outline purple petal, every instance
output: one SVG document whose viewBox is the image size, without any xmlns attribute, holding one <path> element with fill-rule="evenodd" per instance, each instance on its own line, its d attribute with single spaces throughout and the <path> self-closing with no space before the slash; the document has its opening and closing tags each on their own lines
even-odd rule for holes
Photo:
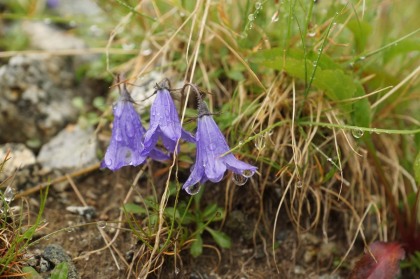
<svg viewBox="0 0 420 279">
<path fill-rule="evenodd" d="M 244 171 L 249 171 L 249 174 L 244 175 L 248 177 L 249 177 L 253 175 L 257 169 L 258 168 L 242 161 L 237 159 L 234 155 L 230 153 L 225 156 L 221 158 L 227 166 L 227 168 L 235 173 L 243 175 Z"/>
<path fill-rule="evenodd" d="M 186 182 L 184 184 L 182 188 L 185 189 L 198 183 L 199 182 L 203 183 L 208 180 L 207 179 L 205 175 L 205 173 L 202 162 L 201 157 L 200 151 L 197 148 L 196 157 L 196 162 L 193 167 L 190 175 Z"/>
<path fill-rule="evenodd" d="M 145 161 L 146 157 L 141 155 L 143 148 L 142 140 L 144 128 L 142 126 L 139 116 L 130 102 L 128 101 L 122 96 L 114 107 L 114 117 L 111 140 L 103 161 L 100 167 L 106 167 L 114 171 L 124 166 L 130 165 L 135 166 L 142 164 Z"/>
<path fill-rule="evenodd" d="M 157 95 L 155 100 L 152 105 L 151 109 L 150 124 L 150 129 L 146 132 L 145 141 L 145 149 L 150 150 L 155 146 L 157 142 L 154 137 L 155 135 L 162 138 L 163 144 L 169 152 L 174 152 L 176 144 L 182 134 L 182 130 L 177 111 L 174 103 L 172 99 L 168 90 L 164 88 L 157 90 Z M 192 139 L 189 136 L 188 139 Z"/>
</svg>

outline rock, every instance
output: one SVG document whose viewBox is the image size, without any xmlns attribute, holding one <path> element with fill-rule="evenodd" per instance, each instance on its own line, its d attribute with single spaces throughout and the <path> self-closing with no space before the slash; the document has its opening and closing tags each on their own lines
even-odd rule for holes
<svg viewBox="0 0 420 279">
<path fill-rule="evenodd" d="M 23 143 L 29 140 L 41 143 L 50 138 L 60 130 L 66 123 L 77 119 L 77 109 L 71 105 L 71 100 L 77 93 L 74 71 L 71 64 L 63 58 L 59 57 L 51 57 L 47 55 L 38 55 L 29 57 L 23 56 L 16 56 L 11 58 L 8 64 L 0 67 L 0 132 L 0 142 L 14 142 Z"/>
<path fill-rule="evenodd" d="M 5 180 L 9 176 L 13 175 L 16 170 L 35 164 L 36 160 L 35 156 L 31 150 L 27 148 L 24 144 L 14 143 L 8 143 L 0 146 L 0 165 L 3 161 L 8 151 L 10 151 L 8 158 L 10 159 L 6 161 L 3 167 L 2 172 L 0 172 L 0 182 Z"/>
<path fill-rule="evenodd" d="M 72 213 L 75 213 L 80 215 L 86 217 L 89 222 L 93 217 L 97 216 L 96 215 L 96 209 L 91 206 L 69 206 L 65 208 L 67 209 L 66 210 Z"/>
<path fill-rule="evenodd" d="M 43 259 L 51 263 L 55 266 L 65 261 L 68 265 L 68 279 L 76 279 L 80 278 L 73 263 L 70 258 L 65 251 L 61 246 L 55 244 L 51 244 L 51 245 L 46 246 L 42 254 L 41 260 Z"/>
<path fill-rule="evenodd" d="M 135 109 L 141 114 L 142 114 L 146 111 L 148 107 L 150 107 L 154 100 L 156 95 L 152 94 L 157 90 L 154 88 L 156 84 L 161 82 L 165 77 L 159 72 L 150 72 L 150 73 L 142 77 L 135 82 L 136 86 L 131 87 L 129 90 L 133 99 L 136 103 Z"/>
<path fill-rule="evenodd" d="M 42 22 L 26 21 L 22 23 L 22 29 L 28 36 L 30 40 L 32 47 L 37 49 L 46 50 L 62 50 L 79 49 L 83 49 L 87 47 L 83 40 L 63 31 L 58 29 L 51 25 Z"/>
<path fill-rule="evenodd" d="M 69 125 L 57 135 L 41 148 L 40 152 L 37 158 L 38 162 L 46 169 L 75 170 L 73 169 L 80 168 L 98 162 L 96 155 L 97 141 L 92 128 L 82 128 L 79 126 Z"/>
</svg>

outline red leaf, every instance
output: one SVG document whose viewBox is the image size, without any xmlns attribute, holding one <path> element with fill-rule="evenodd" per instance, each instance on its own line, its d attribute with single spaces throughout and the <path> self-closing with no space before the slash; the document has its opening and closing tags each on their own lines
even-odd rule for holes
<svg viewBox="0 0 420 279">
<path fill-rule="evenodd" d="M 372 255 L 368 252 L 357 262 L 349 278 L 352 279 L 392 279 L 396 277 L 399 271 L 399 261 L 405 258 L 405 252 L 399 243 L 395 242 L 388 243 L 382 242 L 373 242 L 369 247 L 370 252 L 371 250 Z M 373 259 L 372 254 L 374 257 Z"/>
</svg>

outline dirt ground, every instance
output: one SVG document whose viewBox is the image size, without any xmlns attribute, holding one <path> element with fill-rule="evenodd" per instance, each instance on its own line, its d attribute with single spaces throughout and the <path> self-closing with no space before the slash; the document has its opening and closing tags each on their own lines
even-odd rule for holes
<svg viewBox="0 0 420 279">
<path fill-rule="evenodd" d="M 260 207 L 251 185 L 233 188 L 234 199 L 225 222 L 213 225 L 214 229 L 221 229 L 231 237 L 233 245 L 231 249 L 213 249 L 214 242 L 209 235 L 204 234 L 204 244 L 209 244 L 204 248 L 203 255 L 196 258 L 191 257 L 188 249 L 181 251 L 175 266 L 174 256 L 165 256 L 165 261 L 162 268 L 151 274 L 150 278 L 319 278 L 323 274 L 330 274 L 339 255 L 343 255 L 346 250 L 341 240 L 338 222 L 336 228 L 330 227 L 331 232 L 337 229 L 336 234 L 331 234 L 329 243 L 323 243 L 320 237 L 312 232 L 303 232 L 299 242 L 295 229 L 289 222 L 282 223 L 286 218 L 281 218 L 275 235 L 279 245 L 276 254 L 277 268 L 274 264 L 271 246 L 272 240 L 269 236 L 272 229 L 271 223 L 274 219 L 273 205 L 278 202 L 275 191 L 268 189 L 263 199 L 267 211 L 256 226 Z M 81 278 L 135 278 L 127 273 L 127 266 L 122 259 L 129 263 L 138 246 L 138 240 L 133 237 L 125 223 L 122 227 L 127 229 L 120 231 L 114 243 L 116 250 L 111 254 L 111 249 L 107 248 L 99 229 L 103 229 L 108 239 L 112 239 L 117 231 L 120 210 L 137 169 L 130 167 L 116 173 L 104 170 L 97 170 L 82 177 L 72 178 L 75 188 L 68 185 L 64 189 L 59 189 L 54 186 L 50 189 L 44 215 L 44 228 L 39 232 L 38 237 L 54 233 L 33 247 L 30 252 L 39 253 L 47 244 L 60 244 L 73 259 L 78 272 Z M 217 184 L 207 188 L 207 198 L 203 199 L 203 203 L 217 201 L 222 207 L 225 193 Z M 92 218 L 69 212 L 65 207 L 72 206 L 82 206 L 83 202 L 95 208 L 96 214 Z M 136 190 L 145 195 L 151 188 L 145 186 L 146 180 L 140 179 Z M 342 278 L 338 275 L 326 275 L 321 278 Z M 33 201 L 39 197 L 33 196 L 28 198 Z M 135 200 L 135 193 L 128 201 Z M 188 197 L 181 194 L 181 199 Z M 98 221 L 102 221 L 98 229 Z"/>
</svg>

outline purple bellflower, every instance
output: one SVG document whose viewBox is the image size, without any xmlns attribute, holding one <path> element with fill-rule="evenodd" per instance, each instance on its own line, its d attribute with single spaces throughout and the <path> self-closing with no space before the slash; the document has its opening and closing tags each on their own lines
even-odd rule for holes
<svg viewBox="0 0 420 279">
<path fill-rule="evenodd" d="M 143 154 L 148 154 L 156 145 L 160 137 L 164 146 L 169 152 L 174 153 L 177 142 L 180 138 L 190 142 L 195 142 L 195 138 L 190 133 L 185 131 L 181 126 L 177 111 L 173 100 L 168 89 L 169 88 L 169 84 L 168 80 L 164 80 L 161 84 L 157 85 L 157 89 L 156 98 L 151 106 L 150 123 L 150 127 L 147 131 L 144 137 L 144 147 Z"/>
<path fill-rule="evenodd" d="M 133 106 L 134 102 L 124 84 L 122 92 L 120 89 L 120 98 L 113 108 L 114 119 L 113 123 L 111 140 L 106 152 L 104 159 L 101 164 L 101 168 L 107 168 L 113 171 L 117 170 L 124 166 L 130 165 L 137 166 L 143 163 L 149 155 L 154 160 L 164 160 L 169 159 L 169 157 L 157 149 L 153 149 L 147 154 L 143 156 L 142 152 L 144 148 L 142 141 L 145 132 L 145 128 L 142 126 L 140 118 Z"/>
<path fill-rule="evenodd" d="M 191 174 L 182 187 L 190 194 L 195 194 L 199 192 L 199 187 L 196 187 L 197 183 L 202 184 L 208 180 L 215 182 L 221 181 L 225 173 L 226 169 L 231 170 L 234 174 L 242 176 L 246 179 L 252 176 L 258 168 L 239 160 L 231 153 L 221 156 L 230 150 L 225 138 L 209 112 L 207 105 L 204 101 L 200 100 L 199 101 L 196 140 L 197 149 L 196 150 L 196 161 L 191 170 Z"/>
</svg>

